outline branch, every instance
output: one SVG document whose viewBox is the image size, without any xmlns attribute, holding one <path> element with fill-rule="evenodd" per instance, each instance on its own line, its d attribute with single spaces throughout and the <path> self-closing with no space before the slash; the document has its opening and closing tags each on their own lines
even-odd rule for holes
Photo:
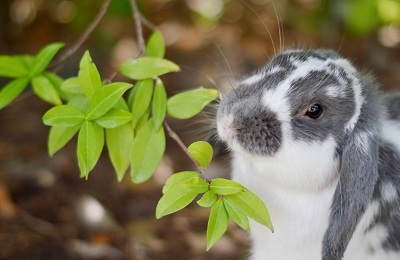
<svg viewBox="0 0 400 260">
<path fill-rule="evenodd" d="M 72 47 L 67 50 L 59 59 L 51 64 L 51 67 L 55 67 L 60 65 L 60 67 L 55 70 L 57 70 L 61 67 L 61 63 L 62 63 L 75 53 L 81 46 L 90 36 L 91 34 L 98 25 L 105 14 L 112 0 L 105 0 L 98 13 L 92 22 L 81 36 L 75 43 Z"/>
<path fill-rule="evenodd" d="M 149 27 L 149 28 L 154 31 L 158 28 L 142 16 L 138 9 L 137 5 L 136 0 L 130 0 L 132 8 L 133 14 L 134 23 L 135 22 L 137 38 L 141 54 L 146 56 L 146 48 L 143 34 L 143 30 L 142 25 Z M 204 173 L 202 168 L 199 163 L 195 160 L 189 152 L 186 146 L 181 139 L 171 128 L 168 123 L 164 119 L 164 125 L 169 135 L 179 146 L 190 159 L 196 167 L 198 172 L 204 177 L 206 177 L 205 173 Z"/>
<path fill-rule="evenodd" d="M 144 42 L 142 23 L 142 16 L 139 11 L 137 5 L 136 0 L 130 0 L 131 5 L 133 13 L 132 16 L 135 22 L 137 39 L 139 44 L 140 52 L 142 55 L 146 55 L 145 40 Z"/>
<path fill-rule="evenodd" d="M 196 166 L 197 170 L 203 177 L 207 177 L 204 172 L 201 166 L 200 165 L 192 156 L 188 151 L 187 147 L 186 146 L 180 138 L 171 128 L 167 122 L 168 121 L 164 121 L 164 125 L 169 135 L 180 147 L 184 152 Z"/>
</svg>

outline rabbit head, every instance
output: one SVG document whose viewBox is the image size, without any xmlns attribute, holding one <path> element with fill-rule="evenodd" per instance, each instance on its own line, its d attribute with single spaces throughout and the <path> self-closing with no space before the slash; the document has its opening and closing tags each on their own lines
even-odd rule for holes
<svg viewBox="0 0 400 260">
<path fill-rule="evenodd" d="M 338 178 L 338 184 L 332 199 L 329 224 L 323 240 L 322 251 L 323 259 L 340 259 L 343 255 L 347 245 L 358 222 L 372 196 L 378 173 L 378 147 L 379 119 L 383 110 L 378 99 L 376 84 L 368 77 L 360 75 L 350 62 L 332 51 L 322 50 L 312 51 L 290 50 L 277 56 L 259 72 L 239 82 L 236 87 L 226 94 L 222 94 L 220 106 L 217 115 L 217 129 L 220 137 L 234 154 L 238 154 L 255 163 L 264 161 L 271 165 L 279 164 L 282 171 L 271 178 L 281 178 L 286 184 L 295 179 L 293 185 L 300 189 L 302 184 L 317 182 L 320 188 L 332 178 Z M 298 167 L 308 174 L 301 176 L 285 176 L 286 167 Z M 325 176 L 312 176 L 321 166 L 332 170 Z"/>
</svg>

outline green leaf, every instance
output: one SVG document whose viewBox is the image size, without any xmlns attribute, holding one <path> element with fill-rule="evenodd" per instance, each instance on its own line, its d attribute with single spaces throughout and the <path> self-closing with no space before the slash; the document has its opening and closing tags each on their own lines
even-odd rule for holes
<svg viewBox="0 0 400 260">
<path fill-rule="evenodd" d="M 229 199 L 225 197 L 224 202 L 225 209 L 227 210 L 228 214 L 236 224 L 237 224 L 243 229 L 247 231 L 249 231 L 250 230 L 248 218 L 243 212 L 232 203 L 231 203 Z"/>
<path fill-rule="evenodd" d="M 61 99 L 52 83 L 47 78 L 42 75 L 41 75 L 34 77 L 32 80 L 32 84 L 33 90 L 37 96 L 38 96 L 43 100 L 51 104 L 56 105 L 61 105 L 62 103 Z"/>
<path fill-rule="evenodd" d="M 178 184 L 167 190 L 167 191 L 161 198 L 157 205 L 156 212 L 156 218 L 158 219 L 166 215 L 171 214 L 184 208 L 192 202 L 196 197 L 198 193 L 192 191 L 185 186 Z"/>
<path fill-rule="evenodd" d="M 154 92 L 152 106 L 152 112 L 154 120 L 155 128 L 158 129 L 162 124 L 165 118 L 167 107 L 167 96 L 163 83 L 160 79 L 157 79 Z"/>
<path fill-rule="evenodd" d="M 27 72 L 28 70 L 28 73 L 31 69 L 32 68 L 35 57 L 36 56 L 28 55 L 17 55 L 12 57 L 19 59 L 21 63 L 25 68 Z"/>
<path fill-rule="evenodd" d="M 99 118 L 95 120 L 96 123 L 101 126 L 105 128 L 115 128 L 123 125 L 129 122 L 132 118 L 132 114 L 122 109 L 114 108 L 110 109 L 106 114 Z"/>
<path fill-rule="evenodd" d="M 220 178 L 215 178 L 210 184 L 210 189 L 214 192 L 221 195 L 229 195 L 238 193 L 245 190 L 245 187 L 244 187 L 240 184 L 231 180 Z"/>
<path fill-rule="evenodd" d="M 165 44 L 164 39 L 161 32 L 162 31 L 156 30 L 149 38 L 146 48 L 146 54 L 149 56 L 154 57 L 163 58 L 165 53 Z"/>
<path fill-rule="evenodd" d="M 211 208 L 211 210 L 208 222 L 207 231 L 207 251 L 219 240 L 226 231 L 228 226 L 229 217 L 227 212 L 224 206 L 223 199 L 222 197 L 215 202 Z"/>
<path fill-rule="evenodd" d="M 78 76 L 80 85 L 84 93 L 89 99 L 94 95 L 95 91 L 101 87 L 102 85 L 101 78 L 96 66 L 92 60 L 88 50 L 86 51 L 80 62 L 80 68 Z"/>
<path fill-rule="evenodd" d="M 50 126 L 62 126 L 67 127 L 74 126 L 82 124 L 85 119 L 85 115 L 81 110 L 69 105 L 60 105 L 52 108 L 45 113 L 42 119 L 44 124 Z"/>
<path fill-rule="evenodd" d="M 132 124 L 133 128 L 135 128 L 138 122 L 148 109 L 150 105 L 151 99 L 153 92 L 153 80 L 149 79 L 138 82 L 136 86 L 137 90 L 133 104 L 132 111 Z"/>
<path fill-rule="evenodd" d="M 179 66 L 172 62 L 168 60 L 160 58 L 154 57 L 141 57 L 136 59 L 130 60 L 124 63 L 119 67 L 119 71 L 128 78 L 136 80 L 151 79 L 158 76 L 171 72 L 175 72 L 180 70 Z"/>
<path fill-rule="evenodd" d="M 130 112 L 129 106 L 128 105 L 124 98 L 125 97 L 121 97 L 115 105 L 115 108 L 118 108 L 124 110 L 128 112 Z"/>
<path fill-rule="evenodd" d="M 131 156 L 131 177 L 133 182 L 138 183 L 144 182 L 150 178 L 160 162 L 164 153 L 165 147 L 165 137 L 164 130 L 162 127 L 156 131 L 154 127 L 154 122 L 151 118 L 147 123 L 139 132 L 135 138 L 133 142 Z"/>
<path fill-rule="evenodd" d="M 100 88 L 96 90 L 89 104 L 87 114 L 87 120 L 94 120 L 101 117 L 109 111 L 115 105 L 125 92 L 127 90 L 132 87 L 132 84 L 124 83 L 111 83 Z"/>
<path fill-rule="evenodd" d="M 60 98 L 65 100 L 69 100 L 73 97 L 68 93 L 64 92 L 61 88 L 61 86 L 64 81 L 64 79 L 57 75 L 51 72 L 46 71 L 41 74 L 42 75 L 48 79 L 53 86 L 56 91 L 60 97 Z"/>
<path fill-rule="evenodd" d="M 89 172 L 93 169 L 97 162 L 101 154 L 102 150 L 104 146 L 104 133 L 103 128 L 89 121 L 85 121 L 82 126 L 79 132 L 78 138 L 77 151 L 78 162 L 80 170 L 80 176 L 87 179 Z"/>
<path fill-rule="evenodd" d="M 0 94 L 0 109 L 4 108 L 6 106 L 10 103 L 22 93 L 27 86 L 29 81 L 29 79 L 25 78 L 19 78 L 13 80 L 9 82 L 1 89 Z"/>
<path fill-rule="evenodd" d="M 210 190 L 208 190 L 202 197 L 201 199 L 197 201 L 197 204 L 202 207 L 211 207 L 218 199 L 218 195 L 212 191 Z"/>
<path fill-rule="evenodd" d="M 23 60 L 18 56 L 13 56 L 4 55 L 0 56 L 0 76 L 4 77 L 15 78 L 25 77 L 29 76 L 29 71 L 26 67 Z"/>
<path fill-rule="evenodd" d="M 76 108 L 80 109 L 80 110 L 85 112 L 86 111 L 88 106 L 90 102 L 90 101 L 86 96 L 82 95 L 75 95 L 69 100 L 68 105 L 69 105 Z"/>
<path fill-rule="evenodd" d="M 146 125 L 149 119 L 150 113 L 150 107 L 148 107 L 148 108 L 138 121 L 136 124 L 135 129 L 134 128 L 135 134 L 136 134 L 140 132 L 144 125 Z"/>
<path fill-rule="evenodd" d="M 128 104 L 129 108 L 133 108 L 133 106 L 137 92 L 139 88 L 142 83 L 142 81 L 138 81 L 135 85 L 131 90 L 128 97 Z"/>
<path fill-rule="evenodd" d="M 30 77 L 34 77 L 38 75 L 44 71 L 56 54 L 64 45 L 63 43 L 53 43 L 44 47 L 35 57 L 33 61 L 32 67 L 30 73 Z"/>
<path fill-rule="evenodd" d="M 55 126 L 51 127 L 49 135 L 48 144 L 48 148 L 50 156 L 52 156 L 58 151 L 66 145 L 80 129 L 81 125 L 78 125 L 70 127 L 59 126 Z"/>
<path fill-rule="evenodd" d="M 182 171 L 184 172 L 179 172 L 172 175 L 168 178 L 162 190 L 163 194 L 164 194 L 172 187 L 180 183 L 190 179 L 194 177 L 199 177 L 199 173 L 194 171 Z"/>
<path fill-rule="evenodd" d="M 199 177 L 194 177 L 190 179 L 182 182 L 181 184 L 187 186 L 187 188 L 194 192 L 200 193 L 204 193 L 209 190 L 208 184 L 206 181 Z"/>
<path fill-rule="evenodd" d="M 273 232 L 273 227 L 271 222 L 269 213 L 264 203 L 257 196 L 247 189 L 245 189 L 238 193 L 227 195 L 226 198 L 237 208 L 241 210 L 244 214 L 253 219 L 259 223 L 266 226 Z"/>
<path fill-rule="evenodd" d="M 64 81 L 61 86 L 61 90 L 67 93 L 72 94 L 84 94 L 80 84 L 80 81 L 78 77 L 73 77 Z"/>
<path fill-rule="evenodd" d="M 198 141 L 193 143 L 188 147 L 188 151 L 195 160 L 199 163 L 202 168 L 206 168 L 210 163 L 212 159 L 213 155 L 213 149 L 211 145 L 207 142 L 203 141 Z"/>
<path fill-rule="evenodd" d="M 132 143 L 134 138 L 134 134 L 132 126 L 130 124 L 126 124 L 112 129 L 106 129 L 106 142 L 110 159 L 115 170 L 117 175 L 118 181 L 121 181 L 130 164 L 130 159 L 129 155 L 131 150 Z"/>
<path fill-rule="evenodd" d="M 167 113 L 171 116 L 180 119 L 187 119 L 192 117 L 197 114 L 209 103 L 218 97 L 218 91 L 214 89 L 197 88 L 199 89 L 191 90 L 175 95 L 168 99 L 167 104 Z"/>
</svg>

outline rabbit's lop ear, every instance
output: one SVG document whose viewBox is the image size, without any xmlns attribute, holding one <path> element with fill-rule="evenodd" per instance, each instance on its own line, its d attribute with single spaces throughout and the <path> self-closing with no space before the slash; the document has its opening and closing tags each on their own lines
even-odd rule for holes
<svg viewBox="0 0 400 260">
<path fill-rule="evenodd" d="M 372 197 L 374 189 L 378 176 L 378 137 L 380 129 L 379 124 L 382 109 L 376 93 L 376 85 L 370 77 L 361 78 L 354 72 L 346 75 L 350 77 L 349 85 L 353 90 L 355 105 L 355 113 L 346 125 L 342 142 L 339 154 L 340 158 L 339 181 L 334 194 L 331 206 L 331 212 L 328 227 L 323 239 L 322 260 L 334 260 L 342 258 L 351 237 L 359 221 Z"/>
</svg>

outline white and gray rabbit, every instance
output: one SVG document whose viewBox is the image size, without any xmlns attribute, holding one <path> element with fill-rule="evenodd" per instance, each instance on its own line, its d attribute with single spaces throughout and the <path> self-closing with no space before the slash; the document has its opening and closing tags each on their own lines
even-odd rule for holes
<svg viewBox="0 0 400 260">
<path fill-rule="evenodd" d="M 311 51 L 291 50 L 278 55 L 262 70 L 238 83 L 229 93 L 223 94 L 217 115 L 217 129 L 220 137 L 233 153 L 232 178 L 241 183 L 257 194 L 265 203 L 269 210 L 275 231 L 271 233 L 267 228 L 255 222 L 251 222 L 250 236 L 253 243 L 250 258 L 260 260 L 312 260 L 316 259 L 331 260 L 341 259 L 352 260 L 361 260 L 377 259 L 381 260 L 400 259 L 400 95 L 396 93 L 386 95 L 379 93 L 377 85 L 371 77 L 359 73 L 350 62 L 332 51 L 322 50 Z"/>
</svg>

